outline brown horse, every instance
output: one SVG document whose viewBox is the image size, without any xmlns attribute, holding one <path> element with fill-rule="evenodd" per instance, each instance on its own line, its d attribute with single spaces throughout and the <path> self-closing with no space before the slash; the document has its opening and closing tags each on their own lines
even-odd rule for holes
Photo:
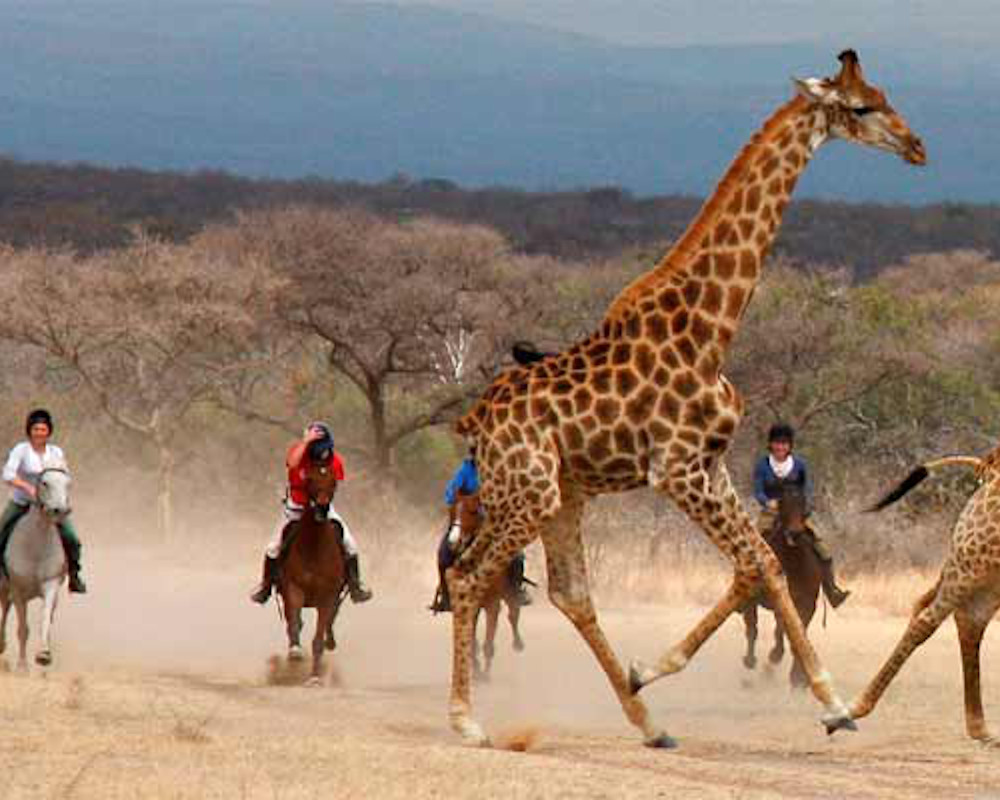
<svg viewBox="0 0 1000 800">
<path fill-rule="evenodd" d="M 822 579 L 821 563 L 812 543 L 812 533 L 806 520 L 807 500 L 801 487 L 794 484 L 783 484 L 774 526 L 763 536 L 778 558 L 785 575 L 791 597 L 805 629 L 807 629 L 815 612 Z M 756 665 L 755 647 L 757 638 L 757 611 L 758 605 L 774 612 L 769 597 L 760 593 L 742 612 L 746 630 L 747 650 L 743 660 L 745 668 L 753 670 Z M 775 613 L 775 641 L 768 657 L 770 664 L 779 664 L 784 654 L 784 626 L 780 617 Z M 798 688 L 806 688 L 808 684 L 807 676 L 799 660 L 795 657 L 789 678 L 791 685 Z"/>
<path fill-rule="evenodd" d="M 289 644 L 288 657 L 290 661 L 300 661 L 304 658 L 300 642 L 303 608 L 316 608 L 317 620 L 312 646 L 313 663 L 309 683 L 318 684 L 321 678 L 321 662 L 324 649 L 334 650 L 337 645 L 333 635 L 333 625 L 347 590 L 345 567 L 341 544 L 342 532 L 338 523 L 327 518 L 337 484 L 331 462 L 312 463 L 307 470 L 306 483 L 308 502 L 300 520 L 293 524 L 278 584 L 278 590 L 283 605 Z"/>
<path fill-rule="evenodd" d="M 520 604 L 517 597 L 517 592 L 509 576 L 509 571 L 504 571 L 484 597 L 475 618 L 473 636 L 473 664 L 475 678 L 484 681 L 489 681 L 495 650 L 494 643 L 498 625 L 501 603 L 505 602 L 508 612 L 508 617 L 513 637 L 513 649 L 517 652 L 523 651 L 524 644 L 519 631 Z M 474 538 L 482 522 L 483 512 L 478 493 L 459 495 L 455 510 L 462 532 L 462 539 L 459 543 L 458 550 L 464 550 Z M 480 612 L 485 612 L 486 618 L 485 638 L 481 647 L 478 640 L 477 631 Z"/>
</svg>

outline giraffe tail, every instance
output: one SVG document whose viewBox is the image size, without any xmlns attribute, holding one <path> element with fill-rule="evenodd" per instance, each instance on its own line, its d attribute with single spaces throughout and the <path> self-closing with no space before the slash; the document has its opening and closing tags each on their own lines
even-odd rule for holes
<svg viewBox="0 0 1000 800">
<path fill-rule="evenodd" d="M 983 466 L 983 460 L 975 457 L 963 456 L 950 456 L 926 462 L 916 468 L 901 482 L 881 499 L 866 511 L 873 512 L 879 511 L 896 502 L 927 478 L 933 470 L 948 466 L 961 466 L 972 467 L 978 470 Z"/>
<path fill-rule="evenodd" d="M 915 616 L 928 607 L 935 598 L 939 590 L 942 579 L 940 576 L 932 588 L 921 595 L 914 604 L 912 611 L 912 616 Z"/>
</svg>

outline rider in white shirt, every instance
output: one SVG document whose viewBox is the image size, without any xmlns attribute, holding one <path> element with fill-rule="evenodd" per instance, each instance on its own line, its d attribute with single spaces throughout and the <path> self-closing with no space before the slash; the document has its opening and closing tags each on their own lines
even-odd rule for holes
<svg viewBox="0 0 1000 800">
<path fill-rule="evenodd" d="M 26 424 L 27 440 L 16 445 L 10 452 L 2 472 L 2 480 L 12 488 L 11 498 L 0 517 L 0 569 L 7 570 L 4 559 L 8 541 L 18 521 L 27 514 L 36 497 L 38 481 L 46 464 L 66 464 L 62 450 L 48 441 L 53 431 L 53 422 L 50 413 L 43 409 L 37 409 L 29 413 Z M 68 515 L 59 520 L 58 527 L 68 566 L 70 592 L 84 593 L 88 590 L 80 574 L 80 557 L 81 545 L 72 521 Z"/>
</svg>

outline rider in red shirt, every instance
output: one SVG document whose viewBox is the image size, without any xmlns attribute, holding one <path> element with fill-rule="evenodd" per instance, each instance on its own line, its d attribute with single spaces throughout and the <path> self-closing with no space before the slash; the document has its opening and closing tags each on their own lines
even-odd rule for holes
<svg viewBox="0 0 1000 800">
<path fill-rule="evenodd" d="M 280 559 L 283 553 L 287 533 L 292 523 L 299 519 L 308 503 L 305 480 L 307 470 L 314 458 L 323 461 L 332 458 L 332 468 L 338 483 L 345 478 L 344 463 L 334 448 L 334 441 L 328 425 L 321 422 L 313 422 L 307 427 L 303 439 L 290 445 L 286 455 L 287 487 L 282 516 L 266 549 L 261 583 L 250 596 L 253 601 L 261 604 L 266 603 L 278 578 Z M 343 534 L 341 543 L 344 553 L 349 593 L 353 602 L 365 602 L 373 596 L 361 578 L 357 545 L 351 532 L 346 523 L 331 504 L 328 517 L 340 524 Z"/>
</svg>

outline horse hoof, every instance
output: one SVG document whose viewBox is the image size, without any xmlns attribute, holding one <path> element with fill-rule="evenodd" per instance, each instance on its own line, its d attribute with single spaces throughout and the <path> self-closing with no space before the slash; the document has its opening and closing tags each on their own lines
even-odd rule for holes
<svg viewBox="0 0 1000 800">
<path fill-rule="evenodd" d="M 675 749 L 679 746 L 677 740 L 665 733 L 661 733 L 653 737 L 644 741 L 645 746 L 656 749 Z"/>
<path fill-rule="evenodd" d="M 35 660 L 36 664 L 43 666 L 49 666 L 52 662 L 52 656 L 50 651 L 41 651 L 36 655 Z"/>
<path fill-rule="evenodd" d="M 757 662 L 756 657 L 750 656 L 745 656 L 743 659 L 743 664 L 747 670 L 751 670 L 755 669 Z"/>
<path fill-rule="evenodd" d="M 304 652 L 301 647 L 295 646 L 289 648 L 288 655 L 288 660 L 291 662 L 298 662 L 304 660 Z"/>
<path fill-rule="evenodd" d="M 515 640 L 513 644 L 513 650 L 516 652 L 523 652 L 525 648 L 523 641 L 519 640 Z"/>
<path fill-rule="evenodd" d="M 324 640 L 324 649 L 327 651 L 334 651 L 337 646 L 336 640 L 331 637 Z"/>
<path fill-rule="evenodd" d="M 311 676 L 304 682 L 304 686 L 310 688 L 316 688 L 322 686 L 322 679 L 318 676 L 315 675 Z"/>
<path fill-rule="evenodd" d="M 828 735 L 831 735 L 839 730 L 857 731 L 858 727 L 855 721 L 846 713 L 827 717 L 822 720 Z"/>
</svg>

